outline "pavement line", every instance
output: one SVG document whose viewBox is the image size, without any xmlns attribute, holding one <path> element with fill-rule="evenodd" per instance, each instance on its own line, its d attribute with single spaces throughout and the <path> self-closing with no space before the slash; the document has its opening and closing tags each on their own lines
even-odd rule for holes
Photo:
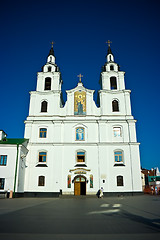
<svg viewBox="0 0 160 240">
<path fill-rule="evenodd" d="M 110 204 L 103 204 L 99 207 L 109 207 Z"/>
<path fill-rule="evenodd" d="M 109 209 L 111 210 L 99 211 L 95 211 L 87 213 L 90 215 L 95 214 L 106 214 L 115 213 L 121 211 L 118 209 Z"/>
<path fill-rule="evenodd" d="M 160 225 L 160 223 L 158 222 L 153 222 L 153 224 Z"/>
<path fill-rule="evenodd" d="M 115 204 L 114 203 L 113 208 L 116 208 L 121 207 L 121 204 Z"/>
</svg>

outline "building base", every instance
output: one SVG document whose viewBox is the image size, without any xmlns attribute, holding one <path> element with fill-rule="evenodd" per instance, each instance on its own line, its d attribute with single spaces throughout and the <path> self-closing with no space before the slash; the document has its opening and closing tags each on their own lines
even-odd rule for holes
<svg viewBox="0 0 160 240">
<path fill-rule="evenodd" d="M 4 192 L 0 192 L 0 199 L 3 199 L 8 197 L 8 195 L 7 191 L 2 191 Z"/>
<path fill-rule="evenodd" d="M 46 198 L 59 197 L 60 193 L 61 192 L 24 192 L 24 197 L 35 197 Z"/>
<path fill-rule="evenodd" d="M 81 197 L 97 197 L 97 194 L 89 194 L 76 196 L 73 194 L 66 194 L 68 193 L 62 194 L 62 192 L 25 192 L 23 193 L 15 193 L 15 197 L 18 198 L 24 197 L 28 198 L 32 198 L 36 197 L 41 198 L 56 198 L 60 197 L 63 198 L 70 197 L 68 198 Z M 144 195 L 144 192 L 142 191 L 138 191 L 140 192 L 104 192 L 104 197 L 118 197 L 131 196 Z M 0 198 L 9 198 L 9 194 L 6 192 L 0 192 Z"/>
<path fill-rule="evenodd" d="M 104 194 L 104 197 L 118 197 L 129 196 L 144 195 L 143 191 L 138 191 L 136 192 L 106 192 L 102 193 Z"/>
</svg>

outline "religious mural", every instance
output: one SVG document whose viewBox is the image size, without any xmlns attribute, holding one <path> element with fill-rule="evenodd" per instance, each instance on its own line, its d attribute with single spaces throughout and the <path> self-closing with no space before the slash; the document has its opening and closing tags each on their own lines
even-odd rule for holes
<svg viewBox="0 0 160 240">
<path fill-rule="evenodd" d="M 71 175 L 68 175 L 68 188 L 71 188 Z"/>
<path fill-rule="evenodd" d="M 84 91 L 78 90 L 80 91 L 76 91 L 74 94 L 74 114 L 77 115 L 85 115 L 86 113 L 86 92 Z"/>
<path fill-rule="evenodd" d="M 78 128 L 76 128 L 76 139 L 77 141 L 81 141 L 85 140 L 85 132 L 84 128 L 80 127 Z"/>
<path fill-rule="evenodd" d="M 90 188 L 93 188 L 93 175 L 90 175 Z"/>
</svg>

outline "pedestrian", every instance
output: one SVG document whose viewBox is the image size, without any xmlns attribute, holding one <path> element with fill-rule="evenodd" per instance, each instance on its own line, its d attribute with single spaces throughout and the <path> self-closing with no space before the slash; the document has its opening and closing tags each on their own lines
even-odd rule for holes
<svg viewBox="0 0 160 240">
<path fill-rule="evenodd" d="M 151 187 L 151 193 L 153 196 L 154 193 L 154 189 L 152 185 Z"/>
<path fill-rule="evenodd" d="M 155 193 L 157 196 L 158 193 L 158 189 L 156 185 L 155 187 Z"/>
<path fill-rule="evenodd" d="M 97 194 L 96 194 L 99 199 L 100 197 L 100 188 L 97 192 Z"/>
<path fill-rule="evenodd" d="M 7 198 L 9 198 L 10 192 L 9 188 L 7 191 Z"/>
<path fill-rule="evenodd" d="M 98 197 L 103 198 L 103 187 L 101 187 L 100 192 L 100 196 Z"/>
</svg>

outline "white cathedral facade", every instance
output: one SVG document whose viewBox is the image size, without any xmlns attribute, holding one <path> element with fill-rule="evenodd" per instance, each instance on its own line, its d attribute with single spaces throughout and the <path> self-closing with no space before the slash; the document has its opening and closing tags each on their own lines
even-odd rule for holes
<svg viewBox="0 0 160 240">
<path fill-rule="evenodd" d="M 99 98 L 99 107 L 97 107 L 93 99 L 94 90 L 86 89 L 83 85 L 80 77 L 78 85 L 73 89 L 67 91 L 67 102 L 63 104 L 61 87 L 62 83 L 60 71 L 55 62 L 54 50 L 52 46 L 47 59 L 47 63 L 43 66 L 42 72 L 38 72 L 37 77 L 37 84 L 36 91 L 30 92 L 30 100 L 29 115 L 25 122 L 25 138 L 29 139 L 28 148 L 29 151 L 26 160 L 24 196 L 56 196 L 60 194 L 79 195 L 87 195 L 96 194 L 99 188 L 103 187 L 104 194 L 116 194 L 125 193 L 127 194 L 140 193 L 142 190 L 140 165 L 139 144 L 136 137 L 135 120 L 131 113 L 130 90 L 125 90 L 124 72 L 119 70 L 119 66 L 115 61 L 109 45 L 105 64 L 101 73 L 100 83 L 101 89 L 98 94 Z"/>
</svg>

